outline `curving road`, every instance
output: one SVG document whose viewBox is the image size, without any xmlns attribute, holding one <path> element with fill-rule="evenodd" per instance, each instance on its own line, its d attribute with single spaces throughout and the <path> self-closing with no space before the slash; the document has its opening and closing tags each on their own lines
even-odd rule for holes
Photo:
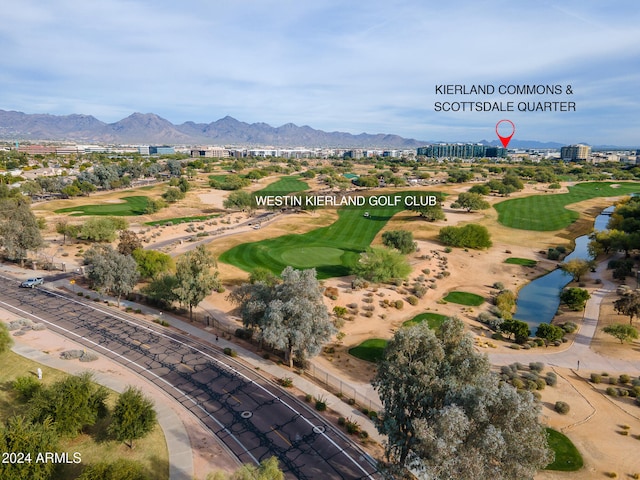
<svg viewBox="0 0 640 480">
<path fill-rule="evenodd" d="M 44 289 L 20 289 L 14 279 L 0 276 L 0 288 L 3 292 L 0 306 L 23 317 L 47 324 L 48 328 L 122 364 L 156 384 L 194 414 L 244 463 L 258 462 L 273 455 L 277 456 L 288 478 L 303 479 L 350 479 L 379 478 L 374 462 L 350 441 L 306 406 L 251 370 L 194 338 L 149 325 L 132 317 L 116 314 L 97 305 L 85 303 Z"/>
</svg>

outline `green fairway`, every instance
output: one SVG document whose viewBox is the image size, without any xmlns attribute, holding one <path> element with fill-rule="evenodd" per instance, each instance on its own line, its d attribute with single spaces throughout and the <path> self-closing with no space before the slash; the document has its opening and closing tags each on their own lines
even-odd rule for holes
<svg viewBox="0 0 640 480">
<path fill-rule="evenodd" d="M 339 219 L 330 226 L 317 229 L 302 235 L 288 235 L 266 240 L 239 245 L 223 253 L 218 259 L 223 262 L 234 265 L 248 272 L 252 271 L 257 267 L 263 267 L 279 275 L 286 266 L 297 268 L 316 268 L 319 279 L 349 275 L 351 266 L 359 259 L 359 254 L 365 250 L 391 217 L 405 208 L 401 201 L 397 206 L 375 207 L 345 207 L 338 210 Z M 402 192 L 403 197 L 417 192 Z M 369 212 L 369 216 L 365 217 L 364 212 Z M 419 194 L 426 195 L 425 191 Z"/>
<path fill-rule="evenodd" d="M 549 446 L 555 453 L 555 460 L 545 468 L 546 470 L 563 471 L 576 471 L 583 467 L 583 459 L 579 452 L 570 439 L 563 434 L 550 428 L 546 428 Z"/>
<path fill-rule="evenodd" d="M 509 264 L 513 264 L 525 266 L 530 267 L 534 267 L 537 265 L 537 261 L 529 259 L 520 258 L 514 257 L 510 257 L 505 260 L 505 263 Z"/>
<path fill-rule="evenodd" d="M 254 192 L 254 195 L 272 195 L 276 194 L 281 195 L 285 195 L 291 193 L 299 192 L 307 190 L 311 187 L 305 182 L 300 180 L 298 176 L 285 176 L 270 184 L 258 191 Z"/>
<path fill-rule="evenodd" d="M 148 222 L 145 222 L 145 225 L 149 225 L 151 226 L 171 224 L 174 225 L 191 222 L 207 220 L 218 217 L 221 214 L 213 214 L 211 215 L 204 215 L 185 217 L 176 217 Z"/>
<path fill-rule="evenodd" d="M 403 327 L 410 327 L 421 323 L 427 321 L 430 329 L 434 330 L 439 328 L 448 316 L 440 314 L 429 312 L 419 314 L 410 320 L 403 322 Z"/>
<path fill-rule="evenodd" d="M 145 214 L 149 199 L 144 196 L 129 196 L 120 198 L 125 203 L 113 203 L 93 205 L 82 205 L 55 210 L 55 213 L 70 213 L 70 216 L 133 216 Z"/>
<path fill-rule="evenodd" d="M 387 344 L 387 340 L 374 338 L 366 340 L 359 345 L 350 349 L 349 350 L 349 354 L 357 358 L 374 363 L 382 359 Z"/>
<path fill-rule="evenodd" d="M 481 305 L 485 301 L 483 297 L 478 295 L 466 292 L 455 291 L 450 293 L 443 299 L 448 302 L 469 306 L 477 306 Z"/>
<path fill-rule="evenodd" d="M 537 195 L 503 201 L 494 206 L 498 213 L 498 221 L 504 226 L 526 230 L 543 231 L 560 230 L 568 226 L 579 218 L 579 212 L 566 209 L 566 205 L 598 197 L 611 197 L 640 192 L 640 183 L 608 182 L 588 182 L 569 187 L 569 193 Z"/>
</svg>

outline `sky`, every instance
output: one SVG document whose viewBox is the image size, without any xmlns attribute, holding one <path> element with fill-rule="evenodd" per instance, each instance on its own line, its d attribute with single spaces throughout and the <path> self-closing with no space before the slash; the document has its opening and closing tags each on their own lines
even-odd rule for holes
<svg viewBox="0 0 640 480">
<path fill-rule="evenodd" d="M 208 123 L 228 115 L 247 123 L 264 122 L 276 127 L 290 122 L 328 131 L 387 133 L 428 141 L 465 141 L 496 140 L 496 122 L 509 118 L 517 128 L 513 139 L 629 146 L 640 145 L 640 10 L 636 0 L 517 0 L 386 0 L 183 0 L 179 2 L 160 0 L 23 0 L 3 8 L 0 36 L 0 109 L 63 115 L 82 112 L 111 124 L 135 112 L 155 113 L 176 124 L 188 121 Z M 562 94 L 518 95 L 437 95 L 437 85 L 493 85 L 559 85 Z M 436 111 L 436 102 L 484 102 L 512 102 L 513 111 Z M 575 111 L 518 112 L 520 103 L 574 101 Z"/>
</svg>

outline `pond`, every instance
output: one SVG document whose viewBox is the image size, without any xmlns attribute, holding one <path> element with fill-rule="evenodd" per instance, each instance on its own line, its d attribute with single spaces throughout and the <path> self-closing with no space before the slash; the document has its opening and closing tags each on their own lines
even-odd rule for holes
<svg viewBox="0 0 640 480">
<path fill-rule="evenodd" d="M 525 286 L 519 291 L 514 318 L 528 323 L 533 334 L 540 323 L 550 323 L 557 312 L 560 302 L 559 295 L 563 288 L 573 279 L 561 269 L 557 269 L 536 279 Z M 581 258 L 590 260 L 587 248 L 589 241 L 589 235 L 583 235 L 575 239 L 575 249 L 563 261 Z M 610 206 L 595 218 L 594 230 L 605 230 L 614 206 Z"/>
</svg>

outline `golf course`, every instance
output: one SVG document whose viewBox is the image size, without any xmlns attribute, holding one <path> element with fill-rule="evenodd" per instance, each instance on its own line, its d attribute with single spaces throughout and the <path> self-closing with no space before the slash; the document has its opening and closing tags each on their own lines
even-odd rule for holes
<svg viewBox="0 0 640 480">
<path fill-rule="evenodd" d="M 256 242 L 241 244 L 225 252 L 219 257 L 220 261 L 236 266 L 248 272 L 258 267 L 266 268 L 278 275 L 287 265 L 299 269 L 316 268 L 318 278 L 322 279 L 327 278 L 348 275 L 351 267 L 357 261 L 359 254 L 369 246 L 377 234 L 393 216 L 405 209 L 404 205 L 401 203 L 396 206 L 372 207 L 343 207 L 338 210 L 339 219 L 329 226 L 317 229 L 302 235 L 288 235 Z M 401 194 L 404 196 L 417 193 L 408 191 Z"/>
<path fill-rule="evenodd" d="M 640 192 L 640 184 L 623 182 L 619 183 L 611 182 L 585 182 L 568 187 L 569 193 L 546 195 L 535 195 L 503 201 L 494 206 L 498 213 L 498 221 L 505 226 L 524 230 L 543 231 L 553 231 L 565 228 L 578 219 L 580 215 L 578 211 L 567 209 L 567 205 L 599 197 L 613 197 Z"/>
</svg>

